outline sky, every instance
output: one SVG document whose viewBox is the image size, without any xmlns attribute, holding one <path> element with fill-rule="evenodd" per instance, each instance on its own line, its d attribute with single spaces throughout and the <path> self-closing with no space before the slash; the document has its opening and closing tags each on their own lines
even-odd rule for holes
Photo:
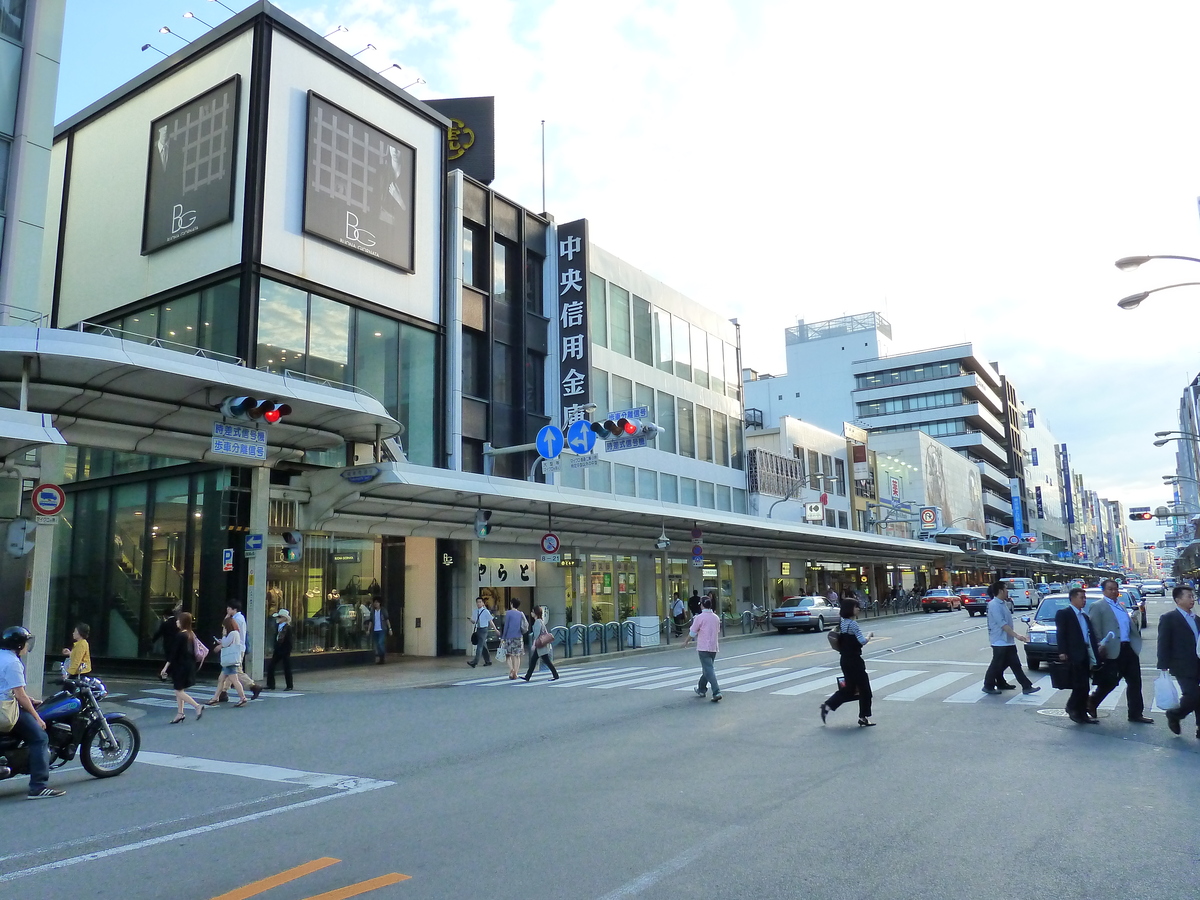
<svg viewBox="0 0 1200 900">
<path fill-rule="evenodd" d="M 1114 268 L 1116 258 L 1138 254 L 1200 255 L 1200 117 L 1195 116 L 1195 34 L 1200 33 L 1200 3 L 1162 0 L 1153 4 L 1094 0 L 1013 0 L 1007 4 L 804 0 L 451 0 L 281 1 L 276 5 L 322 35 L 343 26 L 330 40 L 377 70 L 398 63 L 388 76 L 419 98 L 495 95 L 497 115 L 497 190 L 530 209 L 542 208 L 541 123 L 546 122 L 546 207 L 559 222 L 588 217 L 592 241 L 741 325 L 744 365 L 771 374 L 784 371 L 784 329 L 797 323 L 877 310 L 892 323 L 897 353 L 970 340 L 1012 380 L 1024 402 L 1037 408 L 1094 491 L 1130 506 L 1159 506 L 1172 500 L 1160 477 L 1175 470 L 1174 444 L 1155 449 L 1154 431 L 1178 429 L 1179 395 L 1200 369 L 1200 287 L 1155 293 L 1133 312 L 1115 306 L 1128 293 L 1200 278 L 1196 263 L 1155 261 L 1130 274 Z M 207 29 L 185 11 L 214 26 L 232 15 L 215 0 L 68 0 L 56 121 L 96 100 L 163 58 L 144 43 L 170 54 Z M 1155 540 L 1162 529 L 1130 522 L 1135 540 Z"/>
</svg>

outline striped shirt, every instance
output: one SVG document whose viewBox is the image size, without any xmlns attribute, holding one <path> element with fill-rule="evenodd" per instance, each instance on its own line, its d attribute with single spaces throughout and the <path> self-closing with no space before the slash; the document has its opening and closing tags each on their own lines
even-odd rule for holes
<svg viewBox="0 0 1200 900">
<path fill-rule="evenodd" d="M 840 628 L 841 633 L 852 635 L 859 641 L 860 645 L 865 645 L 868 639 L 861 630 L 856 620 L 852 619 L 841 619 Z"/>
</svg>

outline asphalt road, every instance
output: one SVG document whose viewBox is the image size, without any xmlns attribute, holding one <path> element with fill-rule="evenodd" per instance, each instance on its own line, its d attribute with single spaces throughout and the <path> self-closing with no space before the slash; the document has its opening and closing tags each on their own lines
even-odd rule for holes
<svg viewBox="0 0 1200 900">
<path fill-rule="evenodd" d="M 820 634 L 769 634 L 727 643 L 717 663 L 725 700 L 716 705 L 689 692 L 699 671 L 694 650 L 676 650 L 563 667 L 564 679 L 552 685 L 544 672 L 528 685 L 463 667 L 460 683 L 425 688 L 270 697 L 243 709 L 211 708 L 201 721 L 171 726 L 160 684 L 135 685 L 109 705 L 137 712 L 143 735 L 143 759 L 118 779 L 94 780 L 74 763 L 51 777 L 69 792 L 62 800 L 26 803 L 24 780 L 0 782 L 0 897 L 190 898 L 412 898 L 822 898 L 1180 898 L 1195 895 L 1198 740 L 1186 722 L 1183 737 L 1171 736 L 1160 713 L 1152 726 L 1127 723 L 1123 698 L 1087 728 L 1058 715 L 1066 692 L 986 696 L 977 689 L 989 656 L 984 622 L 962 612 L 864 622 L 878 637 L 868 646 L 878 728 L 858 729 L 853 704 L 821 724 L 816 708 L 833 687 L 837 659 Z M 1152 601 L 1149 635 L 1169 603 Z M 1152 638 L 1142 660 L 1153 666 Z"/>
</svg>

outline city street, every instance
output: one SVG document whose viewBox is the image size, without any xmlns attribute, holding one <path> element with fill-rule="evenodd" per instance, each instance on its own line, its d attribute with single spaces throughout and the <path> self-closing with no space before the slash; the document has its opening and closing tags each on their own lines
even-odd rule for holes
<svg viewBox="0 0 1200 900">
<path fill-rule="evenodd" d="M 724 698 L 718 705 L 691 693 L 699 670 L 694 649 L 643 653 L 605 661 L 564 663 L 559 683 L 540 671 L 532 684 L 508 681 L 504 667 L 448 669 L 444 684 L 363 691 L 301 673 L 295 695 L 268 695 L 244 709 L 210 708 L 201 721 L 169 726 L 174 702 L 162 684 L 114 682 L 108 707 L 137 714 L 144 741 L 139 762 L 122 777 L 95 781 L 74 762 L 50 780 L 69 794 L 54 802 L 26 803 L 24 778 L 0 783 L 0 895 L 13 897 L 180 898 L 453 898 L 761 897 L 766 898 L 1180 898 L 1192 895 L 1199 843 L 1194 826 L 1199 791 L 1191 774 L 1200 746 L 1189 720 L 1180 738 L 1170 734 L 1160 711 L 1151 726 L 1127 723 L 1123 690 L 1104 704 L 1100 726 L 1078 727 L 1060 714 L 1066 693 L 1053 691 L 1045 672 L 1029 673 L 1042 692 L 988 696 L 979 691 L 989 655 L 985 621 L 959 612 L 863 621 L 878 637 L 866 648 L 875 695 L 875 728 L 856 727 L 857 705 L 847 705 L 821 724 L 817 707 L 833 688 L 838 663 L 823 634 L 759 634 L 725 642 L 716 664 Z M 1171 603 L 1154 600 L 1142 658 L 1148 710 L 1152 696 L 1155 620 Z"/>
</svg>

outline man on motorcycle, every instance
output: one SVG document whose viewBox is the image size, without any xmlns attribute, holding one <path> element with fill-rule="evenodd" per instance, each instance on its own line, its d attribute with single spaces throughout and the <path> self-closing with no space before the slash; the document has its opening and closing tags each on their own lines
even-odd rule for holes
<svg viewBox="0 0 1200 900">
<path fill-rule="evenodd" d="M 49 752 L 46 724 L 40 716 L 34 702 L 25 691 L 25 671 L 21 657 L 26 654 L 33 639 L 32 633 L 18 625 L 4 630 L 0 638 L 0 701 L 15 700 L 19 707 L 19 715 L 12 732 L 22 738 L 28 747 L 30 779 L 28 799 L 44 799 L 64 796 L 65 791 L 48 788 L 49 768 Z"/>
</svg>

